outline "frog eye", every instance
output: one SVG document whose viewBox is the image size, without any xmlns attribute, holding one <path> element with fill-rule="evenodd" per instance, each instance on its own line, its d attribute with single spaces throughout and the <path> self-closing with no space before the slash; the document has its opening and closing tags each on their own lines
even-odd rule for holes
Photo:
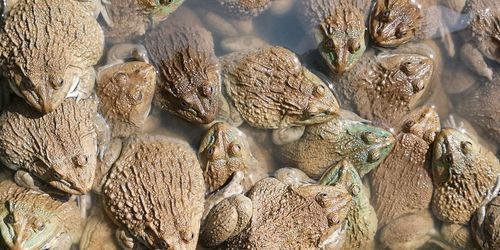
<svg viewBox="0 0 500 250">
<path fill-rule="evenodd" d="M 34 83 L 31 80 L 25 79 L 22 82 L 22 83 L 25 87 L 26 88 L 30 90 L 34 90 L 36 87 Z"/>
<path fill-rule="evenodd" d="M 51 83 L 52 87 L 57 90 L 58 89 L 60 89 L 64 84 L 64 80 L 62 78 L 58 78 L 51 81 Z"/>
<path fill-rule="evenodd" d="M 352 195 L 355 196 L 359 194 L 361 189 L 360 189 L 359 185 L 351 185 L 350 190 Z"/>
<path fill-rule="evenodd" d="M 318 98 L 323 97 L 325 95 L 326 91 L 325 87 L 322 85 L 320 85 L 316 87 L 315 88 L 313 92 L 313 95 Z"/>
<path fill-rule="evenodd" d="M 204 86 L 203 85 L 202 90 L 201 92 L 203 96 L 208 97 L 212 96 L 212 95 L 214 91 L 213 87 L 211 86 Z"/>
<path fill-rule="evenodd" d="M 87 156 L 83 155 L 78 155 L 73 158 L 73 161 L 76 166 L 80 166 L 81 167 L 86 165 L 88 161 L 88 160 Z"/>
<path fill-rule="evenodd" d="M 324 193 L 318 193 L 315 198 L 316 202 L 322 207 L 324 208 L 327 207 L 328 194 Z"/>
<path fill-rule="evenodd" d="M 418 81 L 414 82 L 412 86 L 413 88 L 413 92 L 416 93 L 421 92 L 419 91 L 423 90 L 424 86 L 424 82 L 422 81 Z"/>
<path fill-rule="evenodd" d="M 184 101 L 181 101 L 180 104 L 181 108 L 186 109 L 192 108 L 191 107 L 191 106 L 188 102 Z"/>
<path fill-rule="evenodd" d="M 52 174 L 54 178 L 55 179 L 59 180 L 62 179 L 62 175 L 58 173 L 54 173 Z"/>
<path fill-rule="evenodd" d="M 382 11 L 381 13 L 381 17 L 383 21 L 388 21 L 390 17 L 390 11 L 386 9 L 387 10 Z"/>
<path fill-rule="evenodd" d="M 133 91 L 135 92 L 132 92 L 129 96 L 132 100 L 136 102 L 140 102 L 143 98 L 143 96 L 142 92 L 138 91 Z"/>
<path fill-rule="evenodd" d="M 208 156 L 212 156 L 214 154 L 215 150 L 213 146 L 209 148 L 208 148 L 207 152 Z"/>
<path fill-rule="evenodd" d="M 330 39 L 328 39 L 325 43 L 326 48 L 331 49 L 335 48 L 334 47 L 334 42 Z"/>
<path fill-rule="evenodd" d="M 409 120 L 407 121 L 406 121 L 403 127 L 404 132 L 408 133 L 412 130 L 410 129 L 417 123 L 413 120 Z"/>
<path fill-rule="evenodd" d="M 241 146 L 239 144 L 235 143 L 231 143 L 231 145 L 229 147 L 229 154 L 232 156 L 240 156 L 241 154 Z"/>
<path fill-rule="evenodd" d="M 43 231 L 45 228 L 45 224 L 40 222 L 40 223 L 37 224 L 36 229 L 38 232 Z"/>
<path fill-rule="evenodd" d="M 444 157 L 445 164 L 446 163 L 452 165 L 454 162 L 452 154 L 446 154 Z"/>
<path fill-rule="evenodd" d="M 127 74 L 126 74 L 122 72 L 117 72 L 119 73 L 116 73 L 113 77 L 114 80 L 118 83 L 122 84 L 128 82 L 129 79 Z"/>
<path fill-rule="evenodd" d="M 461 149 L 464 154 L 468 154 L 472 152 L 472 143 L 468 141 L 462 141 L 461 144 Z"/>
<path fill-rule="evenodd" d="M 170 246 L 168 244 L 165 240 L 161 240 L 160 242 L 159 240 L 158 246 L 162 249 L 166 249 Z"/>
<path fill-rule="evenodd" d="M 401 25 L 396 28 L 396 34 L 395 34 L 398 39 L 405 37 L 408 33 L 408 30 L 402 26 Z"/>
<path fill-rule="evenodd" d="M 189 231 L 183 231 L 182 233 L 181 231 L 181 236 L 183 240 L 187 242 L 191 241 L 194 237 L 194 233 Z"/>
<path fill-rule="evenodd" d="M 14 215 L 10 213 L 10 214 L 7 215 L 4 220 L 5 222 L 5 223 L 9 224 L 13 224 L 14 222 Z"/>
<path fill-rule="evenodd" d="M 371 132 L 365 132 L 361 134 L 361 138 L 366 144 L 370 144 L 370 145 L 375 143 L 377 142 L 377 138 L 375 134 Z"/>
<path fill-rule="evenodd" d="M 348 49 L 351 54 L 353 54 L 358 51 L 361 47 L 360 43 L 358 43 L 360 42 L 354 39 L 350 39 L 348 42 Z"/>
<path fill-rule="evenodd" d="M 380 158 L 380 151 L 378 150 L 371 150 L 370 152 L 369 150 L 367 161 L 371 163 L 373 163 L 379 160 Z"/>
</svg>

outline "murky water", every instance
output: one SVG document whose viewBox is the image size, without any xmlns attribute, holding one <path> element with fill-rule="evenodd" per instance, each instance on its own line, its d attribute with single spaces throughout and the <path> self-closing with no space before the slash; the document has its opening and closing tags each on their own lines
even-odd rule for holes
<svg viewBox="0 0 500 250">
<path fill-rule="evenodd" d="M 436 37 L 432 40 L 412 42 L 432 44 L 434 49 L 432 53 L 437 64 L 434 71 L 431 82 L 426 92 L 416 106 L 429 105 L 435 105 L 440 117 L 442 127 L 449 126 L 463 127 L 472 134 L 477 134 L 482 145 L 495 152 L 498 158 L 498 139 L 493 137 L 483 128 L 479 128 L 474 122 L 463 118 L 455 109 L 458 104 L 473 94 L 474 90 L 488 84 L 488 79 L 480 76 L 467 67 L 460 56 L 460 48 L 464 42 L 463 36 L 468 37 L 466 25 L 458 28 L 454 26 L 450 34 L 455 46 L 455 56 L 449 56 L 442 42 L 442 37 Z M 242 32 L 249 24 L 240 24 L 243 28 L 232 37 L 236 39 L 245 36 L 241 41 L 250 41 L 255 38 L 264 43 L 286 47 L 300 56 L 303 64 L 329 84 L 335 93 L 336 76 L 332 74 L 319 54 L 315 50 L 317 46 L 311 33 L 304 25 L 300 18 L 297 7 L 293 7 L 278 13 L 268 10 L 253 19 L 251 23 L 254 31 Z M 209 126 L 190 123 L 157 107 L 153 107 L 148 121 L 144 130 L 148 133 L 175 137 L 188 142 L 196 151 L 201 140 Z M 231 38 L 217 32 L 207 22 L 205 18 L 210 11 L 214 11 L 228 20 L 234 20 L 234 17 L 224 16 L 224 12 L 212 5 L 206 0 L 186 0 L 182 8 L 188 8 L 198 16 L 207 29 L 213 33 L 215 46 L 215 52 L 218 57 L 223 56 L 230 52 L 224 42 Z M 270 130 L 255 129 L 246 124 L 239 128 L 249 135 L 254 137 L 255 147 L 261 151 L 259 160 L 266 161 L 276 169 L 291 166 L 281 160 L 280 153 L 277 146 L 272 143 Z M 97 195 L 91 194 L 84 198 L 91 204 L 86 211 L 82 207 L 82 214 L 98 216 L 97 221 L 101 222 L 105 221 L 97 204 Z M 366 31 L 367 51 L 376 51 L 376 53 L 395 53 L 404 49 L 405 45 L 398 49 L 388 49 L 375 46 L 371 41 Z M 500 64 L 487 58 L 486 63 L 492 70 L 497 80 L 494 84 L 500 84 L 496 75 L 500 73 Z M 441 223 L 435 218 L 435 233 L 431 238 L 437 242 L 443 241 L 438 233 Z M 428 249 L 440 249 L 440 243 L 435 243 L 431 240 L 421 248 Z M 496 109 L 496 120 L 493 124 L 498 124 L 500 101 L 492 102 L 493 107 L 486 107 Z M 139 43 L 143 42 L 139 37 L 132 40 L 123 42 Z M 105 241 L 107 237 L 114 237 L 109 232 L 99 239 Z M 103 243 L 100 249 L 114 249 Z M 105 65 L 105 55 L 97 67 Z M 104 25 L 104 21 L 101 16 L 98 20 Z M 354 109 L 348 106 L 342 106 L 343 109 Z M 108 49 L 114 44 L 107 42 Z M 365 182 L 369 178 L 367 174 Z"/>
</svg>

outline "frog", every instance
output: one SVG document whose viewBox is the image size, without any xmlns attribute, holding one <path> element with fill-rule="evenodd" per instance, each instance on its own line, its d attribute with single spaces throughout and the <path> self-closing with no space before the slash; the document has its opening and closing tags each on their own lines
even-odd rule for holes
<svg viewBox="0 0 500 250">
<path fill-rule="evenodd" d="M 137 4 L 142 7 L 143 11 L 149 15 L 153 25 L 157 24 L 165 20 L 169 15 L 175 11 L 183 4 L 184 0 L 136 0 Z"/>
<path fill-rule="evenodd" d="M 54 189 L 70 195 L 82 195 L 90 191 L 94 177 L 98 152 L 96 128 L 97 102 L 95 96 L 83 100 L 69 99 L 65 100 L 57 109 L 50 113 L 43 115 L 32 108 L 17 97 L 0 117 L 0 160 L 9 168 L 15 171 L 16 182 L 23 186 L 37 189 L 47 184 Z"/>
<path fill-rule="evenodd" d="M 1 236 L 0 241 L 0 248 L 2 244 L 8 249 L 58 249 L 60 250 L 69 249 L 72 244 L 78 242 L 81 231 L 81 221 L 78 208 L 74 202 L 63 202 L 53 198 L 47 194 L 38 192 L 18 186 L 12 180 L 5 180 L 0 182 L 0 232 Z"/>
<path fill-rule="evenodd" d="M 114 233 L 117 228 L 113 223 L 106 215 L 103 210 L 102 205 L 99 199 L 98 199 L 95 206 L 92 210 L 91 215 L 86 220 L 85 226 L 82 233 L 79 246 L 80 246 L 80 249 L 86 249 L 91 250 L 95 249 L 108 250 L 120 250 L 119 245 L 115 237 Z"/>
<path fill-rule="evenodd" d="M 321 185 L 311 185 L 289 186 L 274 178 L 268 177 L 257 182 L 246 195 L 240 194 L 231 196 L 223 200 L 212 208 L 204 222 L 200 238 L 202 243 L 208 247 L 219 246 L 229 249 L 285 249 L 298 248 L 305 249 L 320 248 L 325 246 L 331 241 L 335 241 L 329 236 L 337 236 L 336 231 L 342 228 L 352 199 L 350 195 L 345 188 Z"/>
<path fill-rule="evenodd" d="M 349 71 L 359 60 L 363 54 L 366 48 L 365 35 L 365 21 L 368 15 L 371 3 L 371 0 L 357 0 L 353 1 L 331 0 L 306 0 L 304 1 L 299 1 L 298 12 L 305 24 L 307 30 L 312 31 L 316 44 L 318 50 L 331 71 L 341 75 L 345 72 Z"/>
<path fill-rule="evenodd" d="M 433 148 L 432 165 L 432 175 L 434 187 L 434 191 L 431 205 L 433 213 L 438 219 L 445 222 L 466 225 L 469 223 L 472 216 L 488 193 L 492 189 L 495 184 L 496 176 L 500 174 L 500 163 L 497 157 L 490 151 L 478 143 L 477 140 L 466 133 L 454 128 L 444 128 L 436 137 Z"/>
<path fill-rule="evenodd" d="M 156 85 L 156 72 L 154 66 L 145 62 L 134 61 L 113 65 L 100 69 L 97 76 L 95 91 L 99 101 L 99 111 L 107 121 L 110 127 L 112 137 L 118 137 L 122 138 L 141 131 L 149 114 L 151 107 Z"/>
<path fill-rule="evenodd" d="M 478 86 L 475 86 L 459 94 L 454 103 L 456 112 L 472 123 L 477 129 L 481 129 L 486 134 L 488 138 L 493 139 L 496 143 L 500 143 L 500 115 L 497 110 L 498 94 L 500 94 L 500 73 L 495 73 L 491 81 L 485 80 L 480 80 Z"/>
<path fill-rule="evenodd" d="M 203 179 L 203 173 L 194 150 L 185 142 L 167 137 L 143 134 L 138 134 L 129 137 L 123 144 L 119 158 L 114 163 L 104 178 L 102 189 L 102 204 L 107 215 L 118 228 L 116 235 L 120 244 L 123 249 L 130 249 L 142 245 L 150 249 L 195 249 L 198 239 L 199 228 L 204 206 L 205 185 Z"/>
<path fill-rule="evenodd" d="M 473 249 L 477 248 L 473 242 L 471 228 L 467 225 L 452 223 L 443 222 L 441 226 L 440 233 L 442 238 L 448 246 L 457 249 Z"/>
<path fill-rule="evenodd" d="M 497 194 L 489 201 L 488 201 L 481 206 L 484 211 L 482 214 L 478 213 L 474 216 L 474 221 L 470 224 L 472 224 L 472 234 L 473 234 L 477 244 L 483 249 L 498 249 L 500 246 L 500 233 L 498 223 L 499 225 L 500 203 L 500 196 L 498 196 L 498 189 Z"/>
<path fill-rule="evenodd" d="M 337 163 L 345 159 L 351 162 L 357 170 L 359 175 L 362 177 L 378 166 L 383 159 L 390 153 L 393 147 L 395 140 L 394 136 L 389 131 L 359 119 L 349 111 L 342 111 L 339 116 L 329 121 L 324 123 L 307 126 L 303 134 L 300 139 L 284 145 L 280 146 L 280 157 L 287 164 L 292 167 L 296 167 L 304 172 L 310 177 L 314 179 L 319 179 L 328 168 Z"/>
<path fill-rule="evenodd" d="M 379 240 L 383 246 L 392 249 L 410 248 L 417 249 L 430 239 L 434 230 L 432 214 L 429 209 L 432 200 L 433 186 L 432 178 L 430 174 L 430 162 L 428 158 L 434 140 L 441 127 L 440 120 L 435 107 L 426 105 L 416 109 L 404 117 L 399 127 L 394 148 L 379 166 L 370 173 L 370 181 L 372 193 L 371 201 L 376 211 L 379 222 L 380 234 Z"/>
<path fill-rule="evenodd" d="M 215 122 L 206 133 L 201 142 L 198 151 L 200 161 L 203 171 L 205 183 L 207 184 L 207 191 L 211 193 L 221 188 L 230 178 L 236 171 L 241 171 L 244 175 L 243 185 L 245 190 L 249 190 L 253 184 L 265 175 L 265 174 L 258 161 L 254 156 L 251 151 L 249 143 L 245 134 L 236 128 L 225 122 Z"/>
<path fill-rule="evenodd" d="M 382 52 L 378 53 L 373 50 L 369 50 L 363 56 L 359 63 L 353 67 L 352 71 L 346 73 L 341 78 L 337 78 L 333 86 L 336 92 L 342 107 L 351 108 L 363 118 L 373 121 L 382 126 L 389 128 L 393 128 L 397 126 L 402 117 L 421 102 L 431 83 L 435 64 L 431 56 L 412 52 Z"/>
<path fill-rule="evenodd" d="M 146 34 L 144 43 L 151 62 L 158 72 L 157 85 L 153 102 L 157 106 L 174 114 L 192 123 L 203 124 L 211 123 L 215 118 L 219 108 L 219 99 L 221 84 L 218 59 L 215 55 L 213 39 L 210 32 L 204 28 L 194 14 L 179 8 L 168 19 Z"/>
<path fill-rule="evenodd" d="M 318 182 L 321 185 L 328 185 L 341 187 L 349 191 L 352 197 L 351 206 L 347 215 L 347 220 L 346 241 L 344 242 L 343 249 L 369 249 L 374 247 L 374 240 L 377 229 L 377 215 L 372 205 L 370 205 L 370 192 L 367 187 L 363 184 L 359 175 L 353 164 L 346 160 L 343 160 L 332 166 L 325 172 Z"/>
<path fill-rule="evenodd" d="M 223 84 L 231 105 L 233 105 L 246 123 L 253 127 L 263 129 L 281 129 L 320 123 L 330 120 L 338 113 L 339 107 L 337 100 L 326 84 L 318 77 L 302 65 L 295 53 L 283 47 L 275 46 L 266 48 L 232 53 L 221 58 Z"/>
<path fill-rule="evenodd" d="M 8 79 L 12 90 L 38 111 L 45 114 L 57 109 L 66 98 L 86 99 L 92 94 L 95 78 L 95 72 L 93 66 L 99 61 L 104 49 L 104 34 L 98 23 L 88 10 L 93 7 L 93 3 L 89 2 L 58 0 L 48 0 L 44 1 L 32 0 L 19 0 L 6 15 L 4 24 L 1 29 L 0 34 L 1 47 L 0 52 L 0 68 L 2 72 Z M 45 31 L 43 33 L 37 32 L 41 30 Z M 53 5 L 59 7 L 54 9 Z"/>
<path fill-rule="evenodd" d="M 446 24 L 446 17 L 448 14 L 459 15 L 456 11 L 439 4 L 439 0 L 391 0 L 387 1 L 381 0 L 376 0 L 370 12 L 369 25 L 369 31 L 371 39 L 376 45 L 384 47 L 397 47 L 412 41 L 420 41 L 440 37 L 448 55 L 453 57 L 455 54 L 455 46 L 450 34 L 450 30 Z M 454 29 L 461 29 L 465 27 L 455 25 L 451 26 Z"/>
</svg>

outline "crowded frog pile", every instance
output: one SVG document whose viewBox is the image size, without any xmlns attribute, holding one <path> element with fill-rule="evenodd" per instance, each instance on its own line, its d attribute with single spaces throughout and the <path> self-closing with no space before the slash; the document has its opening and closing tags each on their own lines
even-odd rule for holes
<svg viewBox="0 0 500 250">
<path fill-rule="evenodd" d="M 500 249 L 500 5 L 498 0 L 41 0 L 0 0 L 0 250 L 211 249 Z"/>
</svg>

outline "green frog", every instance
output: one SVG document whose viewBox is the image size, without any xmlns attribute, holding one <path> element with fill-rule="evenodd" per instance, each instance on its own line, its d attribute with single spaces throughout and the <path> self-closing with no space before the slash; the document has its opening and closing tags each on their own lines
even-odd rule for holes
<svg viewBox="0 0 500 250">
<path fill-rule="evenodd" d="M 361 177 L 378 166 L 383 159 L 391 152 L 395 140 L 393 135 L 389 132 L 383 129 L 370 124 L 348 111 L 342 111 L 340 115 L 334 119 L 324 123 L 307 126 L 302 137 L 298 140 L 281 146 L 281 153 L 283 159 L 303 171 L 309 176 L 314 179 L 321 177 L 326 169 L 345 159 L 351 162 L 357 170 Z"/>
<path fill-rule="evenodd" d="M 352 205 L 347 215 L 347 221 L 346 240 L 343 246 L 343 249 L 368 249 L 374 247 L 374 238 L 377 231 L 377 215 L 374 209 L 370 204 L 370 192 L 367 187 L 363 185 L 362 181 L 357 171 L 350 162 L 344 160 L 339 162 L 326 171 L 319 181 L 319 184 L 324 185 L 328 185 L 342 187 L 349 191 L 352 196 Z"/>
</svg>

